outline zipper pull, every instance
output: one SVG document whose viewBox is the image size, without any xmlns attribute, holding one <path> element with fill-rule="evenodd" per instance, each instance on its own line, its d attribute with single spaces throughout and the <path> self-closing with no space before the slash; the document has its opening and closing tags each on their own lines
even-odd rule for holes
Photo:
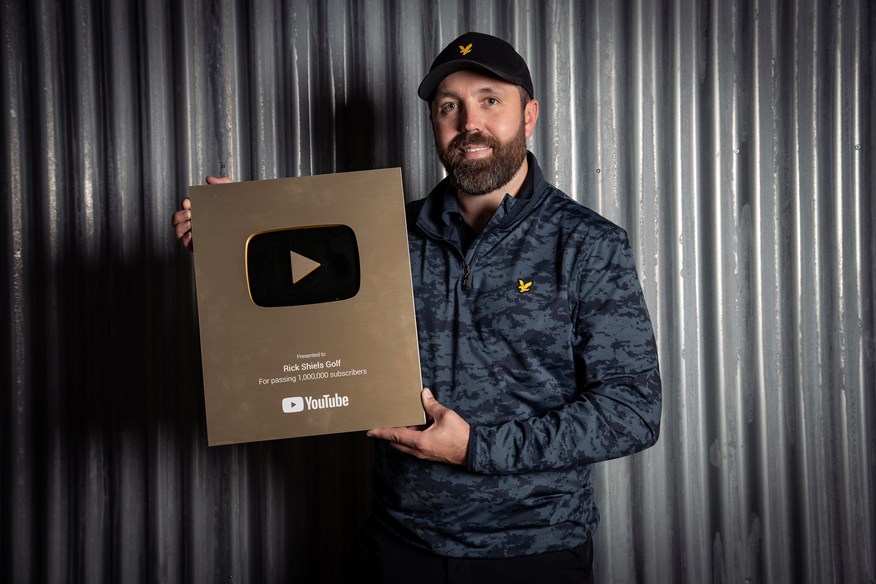
<svg viewBox="0 0 876 584">
<path fill-rule="evenodd" d="M 468 290 L 470 282 L 471 267 L 468 263 L 465 266 L 462 285 L 463 290 Z"/>
</svg>

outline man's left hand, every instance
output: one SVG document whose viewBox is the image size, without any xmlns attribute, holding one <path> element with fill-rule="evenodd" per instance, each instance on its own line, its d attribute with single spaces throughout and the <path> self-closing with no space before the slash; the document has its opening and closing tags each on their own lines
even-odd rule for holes
<svg viewBox="0 0 876 584">
<path fill-rule="evenodd" d="M 429 425 L 425 428 L 415 427 L 382 428 L 371 430 L 366 434 L 370 437 L 387 440 L 398 450 L 421 459 L 460 465 L 466 465 L 470 426 L 462 417 L 452 410 L 441 405 L 434 397 L 429 389 L 424 389 L 420 395 Z"/>
</svg>

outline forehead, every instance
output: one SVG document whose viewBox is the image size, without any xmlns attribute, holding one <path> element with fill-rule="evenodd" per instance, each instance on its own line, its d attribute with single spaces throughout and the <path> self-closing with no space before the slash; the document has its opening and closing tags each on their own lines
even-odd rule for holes
<svg viewBox="0 0 876 584">
<path fill-rule="evenodd" d="M 435 98 L 448 95 L 455 96 L 487 92 L 504 93 L 517 92 L 518 86 L 483 72 L 472 70 L 462 70 L 450 74 L 443 79 L 436 89 L 434 94 Z"/>
</svg>

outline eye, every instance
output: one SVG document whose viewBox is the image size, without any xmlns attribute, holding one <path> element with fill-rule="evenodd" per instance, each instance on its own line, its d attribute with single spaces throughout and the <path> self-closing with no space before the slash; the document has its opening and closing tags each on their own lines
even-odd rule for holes
<svg viewBox="0 0 876 584">
<path fill-rule="evenodd" d="M 445 102 L 439 105 L 439 110 L 442 114 L 446 114 L 452 112 L 457 108 L 457 104 L 453 102 Z"/>
<path fill-rule="evenodd" d="M 499 100 L 497 98 L 493 97 L 489 97 L 485 99 L 485 103 L 490 106 L 497 105 L 499 104 Z"/>
</svg>

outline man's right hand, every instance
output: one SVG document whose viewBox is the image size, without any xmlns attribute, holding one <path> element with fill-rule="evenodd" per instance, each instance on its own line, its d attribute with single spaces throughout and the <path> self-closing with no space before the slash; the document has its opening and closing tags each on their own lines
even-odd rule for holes
<svg viewBox="0 0 876 584">
<path fill-rule="evenodd" d="M 191 203 L 188 197 L 181 202 L 181 209 L 172 215 L 172 224 L 175 230 L 175 235 L 182 245 L 190 251 L 193 251 L 193 242 L 191 220 Z M 205 181 L 209 184 L 221 184 L 234 182 L 230 177 L 218 177 L 208 176 Z"/>
</svg>

